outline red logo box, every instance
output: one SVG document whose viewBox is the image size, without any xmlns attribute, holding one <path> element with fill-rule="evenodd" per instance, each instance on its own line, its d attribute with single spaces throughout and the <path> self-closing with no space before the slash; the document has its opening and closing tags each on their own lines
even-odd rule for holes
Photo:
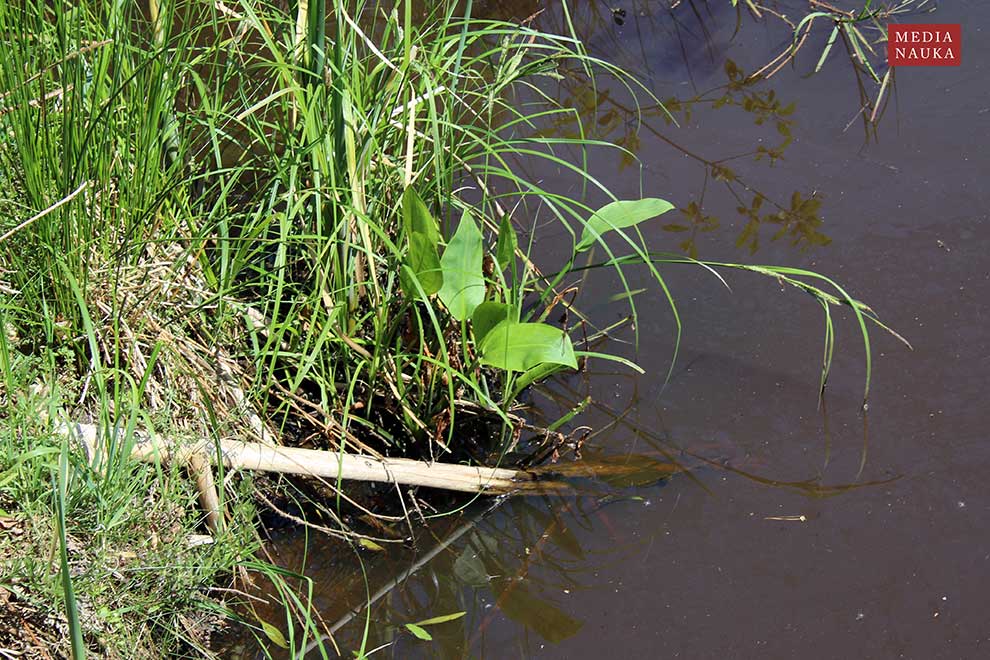
<svg viewBox="0 0 990 660">
<path fill-rule="evenodd" d="M 893 66 L 961 66 L 961 24 L 888 24 L 888 65 Z"/>
</svg>

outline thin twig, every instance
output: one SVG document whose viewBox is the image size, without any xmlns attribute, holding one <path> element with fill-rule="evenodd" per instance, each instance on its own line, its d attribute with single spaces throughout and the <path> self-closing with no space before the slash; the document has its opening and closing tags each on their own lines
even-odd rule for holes
<svg viewBox="0 0 990 660">
<path fill-rule="evenodd" d="M 0 243 L 2 243 L 18 232 L 24 229 L 75 198 L 78 195 L 89 185 L 89 181 L 84 181 L 79 187 L 57 202 L 11 229 L 0 237 Z"/>
</svg>

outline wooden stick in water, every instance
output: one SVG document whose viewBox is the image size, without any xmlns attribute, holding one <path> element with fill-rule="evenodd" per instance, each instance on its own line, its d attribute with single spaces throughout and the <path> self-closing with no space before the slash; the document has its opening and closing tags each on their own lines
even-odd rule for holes
<svg viewBox="0 0 990 660">
<path fill-rule="evenodd" d="M 131 457 L 144 462 L 189 461 L 197 456 L 204 457 L 212 464 L 222 463 L 227 469 L 242 469 L 319 477 L 323 478 L 393 483 L 475 493 L 500 494 L 523 492 L 549 492 L 567 490 L 566 486 L 558 482 L 540 481 L 530 472 L 501 468 L 493 468 L 395 458 L 380 459 L 367 456 L 222 439 L 214 440 L 186 441 L 135 431 Z M 84 447 L 91 462 L 99 457 L 102 450 L 97 425 L 63 421 L 56 429 L 60 434 L 69 436 Z"/>
</svg>

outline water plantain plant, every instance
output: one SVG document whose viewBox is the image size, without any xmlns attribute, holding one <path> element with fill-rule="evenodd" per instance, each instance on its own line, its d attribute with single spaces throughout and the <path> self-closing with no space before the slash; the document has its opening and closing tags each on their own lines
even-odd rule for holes
<svg viewBox="0 0 990 660">
<path fill-rule="evenodd" d="M 428 301 L 436 293 L 453 320 L 462 324 L 461 337 L 472 339 L 479 363 L 507 373 L 503 404 L 510 404 L 524 387 L 563 368 L 578 369 L 577 356 L 569 336 L 562 328 L 525 318 L 520 307 L 520 287 L 515 287 L 518 238 L 507 215 L 499 226 L 493 249 L 486 254 L 482 233 L 470 210 L 464 211 L 456 230 L 440 256 L 437 223 L 413 188 L 407 188 L 403 197 L 403 215 L 409 252 L 402 265 L 403 288 L 408 298 Z M 608 231 L 629 227 L 658 216 L 675 207 L 662 199 L 648 199 L 612 202 L 589 216 L 573 255 L 588 250 Z M 487 278 L 485 271 L 486 257 L 489 265 Z"/>
</svg>

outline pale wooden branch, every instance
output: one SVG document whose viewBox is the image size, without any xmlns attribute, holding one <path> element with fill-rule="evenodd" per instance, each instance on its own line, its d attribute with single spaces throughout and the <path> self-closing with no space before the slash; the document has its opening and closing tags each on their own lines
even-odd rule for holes
<svg viewBox="0 0 990 660">
<path fill-rule="evenodd" d="M 196 456 L 205 457 L 212 464 L 222 463 L 225 468 L 273 472 L 336 479 L 392 483 L 474 493 L 499 494 L 522 492 L 557 492 L 568 489 L 563 483 L 540 480 L 530 472 L 501 468 L 493 468 L 395 458 L 380 458 L 327 451 L 279 446 L 225 439 L 189 441 L 135 431 L 131 457 L 142 462 L 175 461 L 187 463 Z M 91 424 L 62 422 L 56 426 L 58 434 L 69 436 L 84 448 L 90 461 L 99 461 L 101 450 L 98 426 Z"/>
<path fill-rule="evenodd" d="M 211 533 L 217 534 L 223 530 L 224 518 L 224 513 L 221 507 L 218 491 L 215 482 L 213 470 L 207 456 L 201 453 L 190 455 L 188 466 L 190 473 L 195 477 L 198 491 L 200 504 L 206 516 L 206 525 Z"/>
</svg>

